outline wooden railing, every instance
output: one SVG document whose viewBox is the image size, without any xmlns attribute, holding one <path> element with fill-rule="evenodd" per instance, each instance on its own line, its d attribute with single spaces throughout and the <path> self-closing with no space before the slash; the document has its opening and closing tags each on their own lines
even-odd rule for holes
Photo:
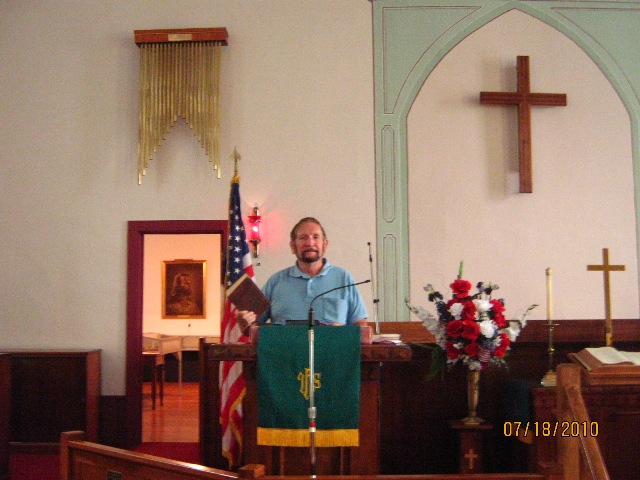
<svg viewBox="0 0 640 480">
<path fill-rule="evenodd" d="M 610 480 L 596 437 L 592 435 L 589 428 L 591 424 L 580 389 L 581 381 L 581 367 L 573 364 L 562 364 L 557 367 L 558 386 L 557 391 L 557 417 L 560 430 L 568 428 L 568 435 L 556 434 L 558 445 L 558 462 L 562 470 L 563 480 Z"/>
</svg>

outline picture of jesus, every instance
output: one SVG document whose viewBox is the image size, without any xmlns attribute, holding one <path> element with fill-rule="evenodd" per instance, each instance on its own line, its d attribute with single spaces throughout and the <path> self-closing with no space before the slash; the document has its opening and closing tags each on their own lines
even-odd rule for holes
<svg viewBox="0 0 640 480">
<path fill-rule="evenodd" d="M 206 261 L 191 261 L 181 260 L 179 261 L 163 261 L 163 318 L 206 318 L 205 305 Z"/>
</svg>

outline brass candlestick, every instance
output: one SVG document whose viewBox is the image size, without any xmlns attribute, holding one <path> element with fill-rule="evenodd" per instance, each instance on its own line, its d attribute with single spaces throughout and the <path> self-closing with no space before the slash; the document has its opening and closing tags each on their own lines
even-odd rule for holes
<svg viewBox="0 0 640 480">
<path fill-rule="evenodd" d="M 556 373 L 553 369 L 553 356 L 555 351 L 553 341 L 553 333 L 554 327 L 559 325 L 556 323 L 552 323 L 550 320 L 547 325 L 548 331 L 548 371 L 544 376 L 541 381 L 542 386 L 557 386 L 557 380 Z"/>
<path fill-rule="evenodd" d="M 553 356 L 554 354 L 553 331 L 558 324 L 552 322 L 552 306 L 551 283 L 551 278 L 552 272 L 551 268 L 546 268 L 546 275 L 547 297 L 547 313 L 548 321 L 547 325 L 548 331 L 548 347 L 547 351 L 548 355 L 548 370 L 541 381 L 541 386 L 557 386 L 557 381 L 556 373 L 553 369 Z"/>
</svg>

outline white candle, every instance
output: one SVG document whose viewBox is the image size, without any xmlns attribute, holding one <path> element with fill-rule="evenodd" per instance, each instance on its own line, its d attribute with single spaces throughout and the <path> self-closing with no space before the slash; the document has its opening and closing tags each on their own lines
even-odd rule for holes
<svg viewBox="0 0 640 480">
<path fill-rule="evenodd" d="M 546 283 L 547 305 L 547 313 L 548 321 L 551 322 L 552 318 L 552 292 L 551 288 L 552 284 L 551 277 L 552 273 L 552 269 L 548 267 L 546 270 Z"/>
</svg>

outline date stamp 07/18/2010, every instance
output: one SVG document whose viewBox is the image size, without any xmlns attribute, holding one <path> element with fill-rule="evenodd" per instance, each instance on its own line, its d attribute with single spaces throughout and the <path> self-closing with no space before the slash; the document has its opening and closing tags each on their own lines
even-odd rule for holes
<svg viewBox="0 0 640 480">
<path fill-rule="evenodd" d="M 585 437 L 589 436 L 593 437 L 597 437 L 599 432 L 598 422 L 587 422 L 567 421 L 561 422 L 555 421 L 551 422 L 547 421 L 543 422 L 532 422 L 506 421 L 503 426 L 503 433 L 505 437 L 518 436 L 525 436 L 532 435 L 535 437 Z"/>
</svg>

